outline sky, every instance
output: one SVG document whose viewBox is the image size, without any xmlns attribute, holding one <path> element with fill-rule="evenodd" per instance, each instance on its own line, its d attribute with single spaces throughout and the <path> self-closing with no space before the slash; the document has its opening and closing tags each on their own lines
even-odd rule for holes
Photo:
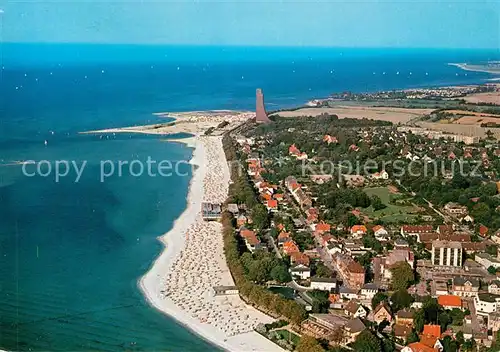
<svg viewBox="0 0 500 352">
<path fill-rule="evenodd" d="M 139 44 L 237 45 L 265 46 L 385 47 L 422 48 L 489 48 L 500 49 L 500 0 L 455 1 L 433 0 L 338 1 L 334 0 L 307 1 L 269 0 L 238 1 L 210 0 L 142 0 L 109 0 L 105 1 L 93 0 L 0 0 L 1 41 L 6 42 L 82 43 Z"/>
</svg>

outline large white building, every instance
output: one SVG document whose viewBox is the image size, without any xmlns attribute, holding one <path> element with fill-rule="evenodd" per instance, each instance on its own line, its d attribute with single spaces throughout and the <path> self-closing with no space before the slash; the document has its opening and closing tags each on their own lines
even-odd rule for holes
<svg viewBox="0 0 500 352">
<path fill-rule="evenodd" d="M 495 312 L 499 311 L 500 305 L 500 296 L 494 295 L 487 293 L 480 293 L 474 297 L 474 303 L 477 314 L 487 316 L 491 313 L 495 313 Z"/>
<path fill-rule="evenodd" d="M 434 266 L 453 267 L 462 267 L 462 245 L 460 242 L 442 241 L 438 240 L 432 242 L 432 252 L 431 261 Z"/>
<path fill-rule="evenodd" d="M 333 278 L 322 278 L 314 277 L 310 279 L 311 283 L 310 288 L 315 289 L 321 290 L 330 291 L 336 288 L 337 282 L 337 280 Z"/>
<path fill-rule="evenodd" d="M 476 253 L 475 256 L 474 260 L 486 269 L 487 269 L 491 266 L 495 268 L 495 269 L 499 269 L 500 267 L 500 260 L 486 253 Z"/>
</svg>

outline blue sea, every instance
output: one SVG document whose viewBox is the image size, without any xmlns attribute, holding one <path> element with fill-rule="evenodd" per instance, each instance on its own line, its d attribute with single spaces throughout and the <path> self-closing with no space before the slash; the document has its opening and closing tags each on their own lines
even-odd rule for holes
<svg viewBox="0 0 500 352">
<path fill-rule="evenodd" d="M 191 170 L 184 166 L 187 176 L 153 177 L 125 172 L 100 180 L 101 163 L 138 160 L 145 163 L 147 159 L 176 161 L 189 160 L 193 151 L 182 144 L 166 141 L 160 137 L 121 135 L 96 136 L 77 134 L 82 131 L 163 121 L 151 114 L 156 112 L 213 109 L 254 109 L 256 87 L 264 89 L 267 109 L 290 107 L 339 91 L 368 91 L 419 87 L 482 83 L 495 76 L 485 73 L 465 71 L 447 64 L 451 62 L 481 62 L 500 59 L 499 51 L 309 48 L 113 46 L 64 44 L 1 44 L 2 67 L 0 82 L 0 348 L 9 350 L 58 351 L 204 351 L 217 349 L 148 305 L 137 288 L 137 281 L 148 269 L 163 248 L 155 237 L 168 231 L 185 207 Z M 73 169 L 57 181 L 53 173 L 56 161 L 71 160 L 76 166 L 87 165 L 76 183 L 77 173 Z M 26 176 L 15 162 L 20 160 L 47 161 L 40 171 L 49 176 Z"/>
</svg>

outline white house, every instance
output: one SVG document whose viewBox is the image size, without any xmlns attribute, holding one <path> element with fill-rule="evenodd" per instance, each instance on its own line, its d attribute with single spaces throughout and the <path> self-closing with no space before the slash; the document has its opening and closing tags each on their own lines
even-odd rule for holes
<svg viewBox="0 0 500 352">
<path fill-rule="evenodd" d="M 366 283 L 361 289 L 361 297 L 364 299 L 370 300 L 375 296 L 378 291 L 378 287 L 376 284 L 372 283 Z"/>
<path fill-rule="evenodd" d="M 327 246 L 327 250 L 329 254 L 334 255 L 342 252 L 342 250 L 339 245 L 338 245 L 334 243 L 329 243 Z"/>
<path fill-rule="evenodd" d="M 488 293 L 494 294 L 496 295 L 500 295 L 500 281 L 496 280 L 495 280 L 489 284 L 488 287 Z"/>
<path fill-rule="evenodd" d="M 472 223 L 474 222 L 474 221 L 473 217 L 469 215 L 466 216 L 459 221 L 465 222 Z"/>
<path fill-rule="evenodd" d="M 496 269 L 500 268 L 500 261 L 496 258 L 486 253 L 476 253 L 475 256 L 474 260 L 481 265 L 486 269 L 487 269 L 491 266 L 492 266 Z"/>
<path fill-rule="evenodd" d="M 296 266 L 289 269 L 289 271 L 292 277 L 299 277 L 304 280 L 310 278 L 311 274 L 310 268 L 302 264 L 300 264 Z"/>
<path fill-rule="evenodd" d="M 381 225 L 377 225 L 373 227 L 374 236 L 379 240 L 385 239 L 388 237 L 388 233 L 386 229 L 382 226 Z"/>
<path fill-rule="evenodd" d="M 344 309 L 344 313 L 348 316 L 354 318 L 364 318 L 368 315 L 366 309 L 355 300 L 351 300 L 345 307 Z"/>
<path fill-rule="evenodd" d="M 350 300 L 359 298 L 358 293 L 358 291 L 356 290 L 351 289 L 345 286 L 341 286 L 343 287 L 340 287 L 339 291 L 341 299 Z"/>
<path fill-rule="evenodd" d="M 377 172 L 371 175 L 372 178 L 375 179 L 380 180 L 378 179 L 388 180 L 389 178 L 389 174 L 384 170 L 380 172 Z"/>
<path fill-rule="evenodd" d="M 311 285 L 309 286 L 313 289 L 317 289 L 319 290 L 330 291 L 336 288 L 337 283 L 336 279 L 332 278 L 320 278 L 314 277 L 309 281 L 311 281 Z"/>
</svg>

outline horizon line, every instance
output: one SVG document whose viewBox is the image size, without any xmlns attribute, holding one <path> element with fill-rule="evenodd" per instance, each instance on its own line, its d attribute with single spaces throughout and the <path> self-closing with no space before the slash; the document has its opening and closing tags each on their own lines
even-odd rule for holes
<svg viewBox="0 0 500 352">
<path fill-rule="evenodd" d="M 318 45 L 310 45 L 306 46 L 302 45 L 277 45 L 255 44 L 222 44 L 190 43 L 115 43 L 93 42 L 49 42 L 45 41 L 39 42 L 33 42 L 23 41 L 19 42 L 13 41 L 0 41 L 0 47 L 4 45 L 76 45 L 111 46 L 133 46 L 156 47 L 192 47 L 215 48 L 256 48 L 279 49 L 357 49 L 361 50 L 372 49 L 409 50 L 448 50 L 493 51 L 498 51 L 500 55 L 500 47 L 480 47 L 476 48 L 466 47 L 439 47 L 435 46 L 429 47 L 416 47 L 394 46 L 340 46 Z"/>
</svg>

